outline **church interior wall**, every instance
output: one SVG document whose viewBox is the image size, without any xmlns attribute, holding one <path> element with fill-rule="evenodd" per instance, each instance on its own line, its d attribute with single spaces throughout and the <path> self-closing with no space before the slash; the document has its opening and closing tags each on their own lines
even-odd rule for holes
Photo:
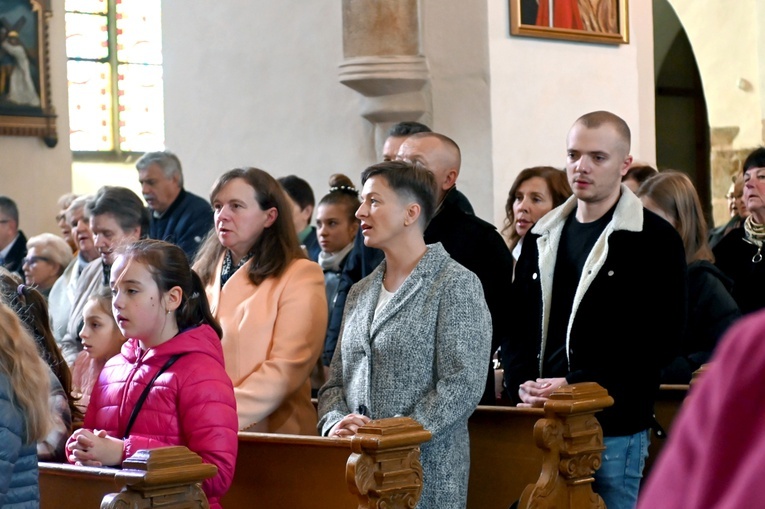
<svg viewBox="0 0 765 509">
<path fill-rule="evenodd" d="M 624 118 L 632 129 L 632 152 L 636 159 L 648 162 L 655 161 L 652 8 L 649 2 L 631 2 L 629 16 L 629 44 L 614 45 L 530 38 L 509 35 L 508 2 L 489 1 L 489 41 L 491 74 L 491 109 L 494 183 L 494 223 L 500 225 L 504 215 L 504 207 L 508 191 L 518 173 L 526 167 L 542 165 L 564 168 L 566 157 L 566 135 L 572 123 L 582 114 L 596 110 L 610 110 Z"/>
<path fill-rule="evenodd" d="M 19 210 L 20 227 L 28 236 L 46 231 L 58 232 L 54 216 L 58 213 L 56 202 L 61 194 L 70 190 L 72 185 L 71 169 L 72 157 L 69 148 L 69 130 L 68 126 L 66 62 L 63 2 L 51 2 L 52 14 L 49 20 L 51 100 L 58 116 L 56 120 L 58 142 L 54 148 L 48 148 L 40 138 L 21 136 L 0 136 L 0 195 L 10 196 L 17 203 Z"/>
<path fill-rule="evenodd" d="M 345 172 L 357 183 L 362 169 L 378 160 L 379 140 L 373 124 L 361 116 L 362 96 L 338 81 L 338 66 L 343 60 L 343 20 L 339 1 L 321 0 L 296 4 L 289 2 L 204 2 L 200 0 L 165 0 L 163 4 L 166 146 L 182 157 L 188 189 L 205 197 L 218 174 L 237 166 L 256 165 L 277 176 L 293 173 L 306 177 L 319 199 L 324 194 L 330 173 Z M 654 73 L 652 2 L 630 2 L 629 45 L 612 45 L 538 39 L 510 35 L 507 0 L 420 0 L 421 52 L 428 62 L 428 93 L 431 111 L 421 119 L 456 140 L 463 150 L 463 171 L 458 182 L 481 216 L 501 226 L 507 191 L 518 172 L 529 165 L 547 164 L 562 167 L 565 160 L 565 135 L 575 117 L 595 109 L 609 109 L 623 116 L 633 128 L 633 153 L 640 161 L 655 162 Z M 732 155 L 763 142 L 765 103 L 761 98 L 765 77 L 765 6 L 754 0 L 731 2 L 699 2 L 692 0 L 666 0 L 676 13 L 692 45 L 702 78 L 714 148 L 727 147 Z M 22 228 L 32 233 L 55 230 L 56 197 L 71 189 L 82 192 L 108 182 L 138 188 L 131 160 L 122 165 L 75 164 L 74 175 L 69 148 L 63 2 L 51 2 L 51 78 L 54 104 L 58 114 L 58 145 L 51 150 L 35 137 L 0 136 L 2 191 L 20 202 Z"/>
</svg>

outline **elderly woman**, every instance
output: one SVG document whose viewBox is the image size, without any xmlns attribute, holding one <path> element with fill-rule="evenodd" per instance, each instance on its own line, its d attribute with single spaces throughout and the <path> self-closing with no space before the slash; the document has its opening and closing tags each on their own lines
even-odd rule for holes
<svg viewBox="0 0 765 509">
<path fill-rule="evenodd" d="M 210 306 L 223 331 L 222 342 L 226 370 L 234 385 L 240 430 L 293 434 L 316 434 L 317 414 L 311 400 L 309 376 L 321 353 L 327 325 L 327 303 L 322 270 L 318 264 L 307 260 L 299 244 L 291 216 L 291 207 L 279 183 L 265 171 L 253 167 L 230 170 L 218 178 L 211 192 L 211 202 L 214 211 L 215 233 L 209 236 L 198 252 L 194 267 L 205 285 Z"/>
<path fill-rule="evenodd" d="M 62 274 L 73 258 L 72 249 L 64 239 L 51 233 L 43 233 L 29 238 L 27 242 L 27 254 L 23 261 L 22 267 L 26 284 L 34 287 L 47 298 L 53 285 Z"/>
<path fill-rule="evenodd" d="M 66 331 L 76 293 L 77 285 L 81 274 L 89 263 L 99 258 L 99 253 L 94 244 L 93 234 L 90 228 L 86 207 L 87 201 L 93 198 L 88 195 L 74 199 L 65 213 L 66 219 L 71 229 L 71 237 L 76 247 L 76 254 L 61 276 L 54 284 L 48 296 L 49 313 L 54 336 L 59 344 Z"/>
<path fill-rule="evenodd" d="M 353 286 L 348 294 L 342 331 L 331 365 L 329 379 L 319 392 L 320 432 L 326 436 L 349 437 L 371 419 L 405 416 L 415 419 L 432 433 L 432 439 L 422 446 L 423 489 L 418 508 L 464 508 L 466 503 L 470 454 L 467 420 L 479 402 L 485 386 L 486 364 L 491 342 L 491 320 L 479 278 L 449 257 L 440 243 L 425 245 L 423 232 L 435 210 L 435 181 L 431 172 L 402 161 L 390 161 L 369 167 L 362 174 L 362 203 L 356 214 L 361 221 L 365 244 L 382 250 L 386 258 L 371 274 Z"/>
<path fill-rule="evenodd" d="M 743 163 L 744 197 L 749 214 L 742 227 L 733 229 L 719 241 L 713 249 L 716 265 L 726 275 L 733 280 L 732 294 L 739 306 L 742 313 L 746 314 L 765 307 L 765 294 L 762 290 L 765 279 L 765 252 L 763 248 L 765 241 L 765 147 L 760 147 L 751 152 Z"/>
</svg>

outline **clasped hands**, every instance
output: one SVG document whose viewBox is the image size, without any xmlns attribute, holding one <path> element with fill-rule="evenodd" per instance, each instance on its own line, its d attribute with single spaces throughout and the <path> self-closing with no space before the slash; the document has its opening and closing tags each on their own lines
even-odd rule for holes
<svg viewBox="0 0 765 509">
<path fill-rule="evenodd" d="M 69 460 L 77 465 L 90 466 L 111 466 L 118 465 L 122 462 L 124 441 L 110 436 L 103 430 L 96 430 L 78 429 L 73 434 L 67 446 Z"/>
<path fill-rule="evenodd" d="M 527 381 L 520 385 L 518 393 L 522 402 L 517 405 L 519 407 L 543 407 L 552 392 L 563 386 L 568 385 L 565 377 L 559 378 L 539 378 Z"/>
</svg>

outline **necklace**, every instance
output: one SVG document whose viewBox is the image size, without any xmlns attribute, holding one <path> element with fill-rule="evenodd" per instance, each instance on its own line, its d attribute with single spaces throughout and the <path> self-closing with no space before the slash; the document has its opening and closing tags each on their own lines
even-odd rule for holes
<svg viewBox="0 0 765 509">
<path fill-rule="evenodd" d="M 762 251 L 763 245 L 765 242 L 765 225 L 754 222 L 752 214 L 746 218 L 744 223 L 745 235 L 745 241 L 757 247 L 757 251 L 752 259 L 752 263 L 757 263 L 761 262 L 763 258 Z"/>
</svg>

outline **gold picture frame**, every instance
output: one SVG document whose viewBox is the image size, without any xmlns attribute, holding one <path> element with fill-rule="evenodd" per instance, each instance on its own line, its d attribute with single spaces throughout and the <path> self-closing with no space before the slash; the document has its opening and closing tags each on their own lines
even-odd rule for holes
<svg viewBox="0 0 765 509">
<path fill-rule="evenodd" d="M 40 136 L 48 147 L 54 147 L 58 141 L 55 122 L 56 116 L 51 100 L 49 49 L 49 19 L 52 13 L 50 0 L 0 0 L 0 135 L 15 136 Z"/>
<path fill-rule="evenodd" d="M 512 35 L 585 42 L 612 44 L 629 44 L 628 23 L 628 0 L 510 0 L 510 23 Z"/>
</svg>

